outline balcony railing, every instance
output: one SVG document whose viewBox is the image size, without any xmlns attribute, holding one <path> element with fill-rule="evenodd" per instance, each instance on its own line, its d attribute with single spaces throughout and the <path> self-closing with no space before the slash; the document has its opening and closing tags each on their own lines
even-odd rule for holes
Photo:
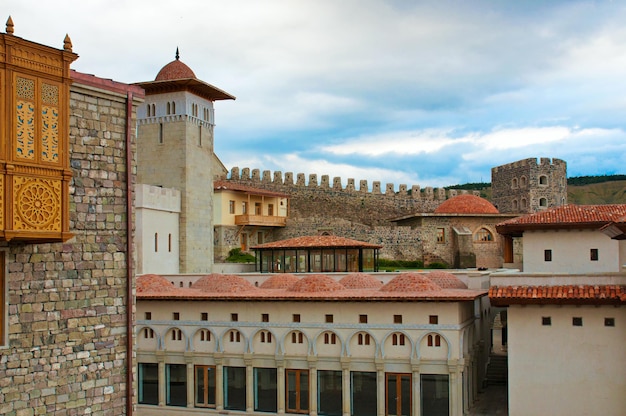
<svg viewBox="0 0 626 416">
<path fill-rule="evenodd" d="M 235 224 L 238 225 L 268 226 L 271 227 L 284 227 L 286 224 L 286 217 L 274 216 L 252 215 L 244 214 L 246 215 L 235 215 Z"/>
</svg>

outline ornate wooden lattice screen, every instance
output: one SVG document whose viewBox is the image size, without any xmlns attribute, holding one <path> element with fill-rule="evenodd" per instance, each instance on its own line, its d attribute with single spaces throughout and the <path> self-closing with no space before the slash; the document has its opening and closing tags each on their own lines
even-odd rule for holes
<svg viewBox="0 0 626 416">
<path fill-rule="evenodd" d="M 69 87 L 71 83 L 69 66 L 78 56 L 72 52 L 69 37 L 65 39 L 63 50 L 48 47 L 13 36 L 13 25 L 9 18 L 6 34 L 0 34 L 0 165 L 2 175 L 0 181 L 0 240 L 51 241 L 64 241 L 71 237 L 69 230 L 69 185 L 71 178 L 69 162 Z"/>
</svg>

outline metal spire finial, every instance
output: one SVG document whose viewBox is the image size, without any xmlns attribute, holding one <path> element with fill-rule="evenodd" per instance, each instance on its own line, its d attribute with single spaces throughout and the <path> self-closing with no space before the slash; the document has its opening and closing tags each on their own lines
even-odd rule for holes
<svg viewBox="0 0 626 416">
<path fill-rule="evenodd" d="M 179 50 L 177 46 L 175 58 L 177 60 L 179 60 Z"/>
<path fill-rule="evenodd" d="M 14 25 L 11 16 L 10 15 L 6 23 L 6 34 L 13 35 L 14 31 Z"/>
</svg>

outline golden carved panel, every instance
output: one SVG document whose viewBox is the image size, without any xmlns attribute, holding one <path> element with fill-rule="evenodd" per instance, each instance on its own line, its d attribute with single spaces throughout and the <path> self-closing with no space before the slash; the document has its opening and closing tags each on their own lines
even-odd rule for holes
<svg viewBox="0 0 626 416">
<path fill-rule="evenodd" d="M 59 143 L 58 120 L 59 116 L 57 107 L 45 106 L 44 105 L 42 113 L 41 144 L 41 157 L 44 162 L 58 162 L 59 158 Z"/>
<path fill-rule="evenodd" d="M 52 54 L 44 53 L 33 48 L 24 48 L 16 45 L 12 48 L 11 55 L 11 63 L 17 66 L 52 75 L 60 76 L 63 75 L 63 62 L 58 55 L 54 57 Z"/>
<path fill-rule="evenodd" d="M 32 178 L 24 177 L 13 177 L 13 201 L 14 207 L 13 230 L 48 231 L 61 231 L 61 202 L 62 188 L 60 180 Z"/>
<path fill-rule="evenodd" d="M 18 100 L 16 107 L 16 157 L 22 159 L 34 160 L 35 156 L 34 152 L 35 138 L 35 107 L 33 103 L 25 100 Z"/>
<path fill-rule="evenodd" d="M 4 195 L 4 176 L 0 176 L 0 229 L 4 229 L 5 227 L 4 208 L 5 204 Z"/>
<path fill-rule="evenodd" d="M 31 79 L 20 77 L 16 77 L 16 93 L 17 97 L 30 100 L 34 100 L 35 92 L 35 81 Z"/>
</svg>

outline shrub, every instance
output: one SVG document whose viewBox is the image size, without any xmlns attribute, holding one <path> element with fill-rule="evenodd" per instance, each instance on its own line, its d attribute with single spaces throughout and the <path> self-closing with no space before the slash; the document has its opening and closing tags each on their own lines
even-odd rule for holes
<svg viewBox="0 0 626 416">
<path fill-rule="evenodd" d="M 448 267 L 448 265 L 444 263 L 440 262 L 433 262 L 429 264 L 428 263 L 427 268 L 434 269 L 447 269 Z"/>
<path fill-rule="evenodd" d="M 412 269 L 416 269 L 423 268 L 423 262 L 420 260 L 400 260 L 382 259 L 382 258 L 378 260 L 379 268 L 397 268 Z"/>
<path fill-rule="evenodd" d="M 229 251 L 229 255 L 226 259 L 226 262 L 239 263 L 255 263 L 256 257 L 248 253 L 242 253 L 240 248 L 234 248 Z"/>
</svg>

